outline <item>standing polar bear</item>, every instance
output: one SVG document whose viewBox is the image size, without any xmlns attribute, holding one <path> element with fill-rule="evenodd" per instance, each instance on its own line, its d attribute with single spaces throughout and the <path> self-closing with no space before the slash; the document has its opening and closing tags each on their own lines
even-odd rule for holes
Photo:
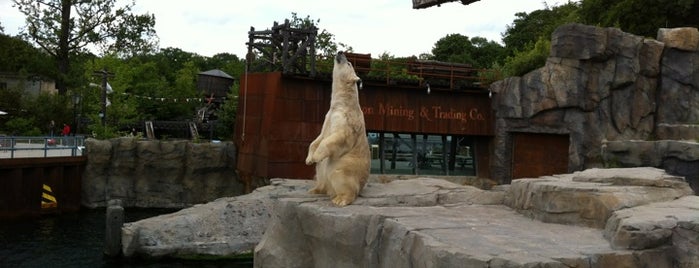
<svg viewBox="0 0 699 268">
<path fill-rule="evenodd" d="M 357 85 L 361 80 L 356 74 L 353 67 L 341 50 L 335 57 L 334 62 L 330 108 L 325 117 L 321 132 L 317 138 L 310 144 L 307 157 L 305 161 L 308 166 L 316 162 L 315 186 L 308 192 L 316 194 L 326 194 L 331 197 L 334 204 L 341 207 L 351 204 L 356 198 L 366 183 L 370 172 L 370 149 L 366 135 L 364 117 L 359 102 Z"/>
</svg>

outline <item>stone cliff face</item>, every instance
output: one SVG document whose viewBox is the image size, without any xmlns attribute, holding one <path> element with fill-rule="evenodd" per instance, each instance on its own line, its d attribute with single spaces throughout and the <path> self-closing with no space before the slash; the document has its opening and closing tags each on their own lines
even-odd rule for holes
<svg viewBox="0 0 699 268">
<path fill-rule="evenodd" d="M 578 24 L 568 24 L 558 28 L 552 35 L 551 53 L 545 66 L 520 77 L 511 77 L 495 83 L 489 88 L 493 93 L 493 108 L 496 112 L 496 126 L 495 147 L 491 170 L 494 179 L 506 183 L 511 179 L 511 154 L 512 142 L 511 134 L 516 132 L 566 134 L 570 136 L 569 159 L 569 172 L 603 166 L 601 147 L 604 141 L 676 139 L 699 139 L 699 48 L 699 31 L 695 28 L 661 29 L 657 40 L 648 39 L 623 32 L 616 28 L 603 28 Z"/>
<path fill-rule="evenodd" d="M 244 194 L 244 185 L 237 178 L 235 171 L 235 146 L 231 143 L 193 143 L 189 141 L 149 141 L 132 138 L 119 138 L 121 139 L 103 140 L 87 139 L 86 144 L 88 159 L 82 182 L 82 205 L 89 207 L 104 207 L 109 199 L 121 199 L 125 207 L 170 208 L 180 208 L 211 201 L 220 197 Z"/>
</svg>

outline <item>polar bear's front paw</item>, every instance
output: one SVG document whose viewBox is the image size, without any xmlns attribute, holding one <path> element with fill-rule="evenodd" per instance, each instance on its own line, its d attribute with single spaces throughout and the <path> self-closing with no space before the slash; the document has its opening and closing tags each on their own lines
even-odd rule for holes
<svg viewBox="0 0 699 268">
<path fill-rule="evenodd" d="M 313 165 L 311 164 L 315 163 L 312 158 L 312 154 L 309 154 L 306 159 L 305 161 L 306 165 Z"/>
<path fill-rule="evenodd" d="M 355 199 L 355 197 L 346 195 L 337 195 L 332 199 L 332 203 L 339 207 L 344 207 L 352 203 Z"/>
</svg>

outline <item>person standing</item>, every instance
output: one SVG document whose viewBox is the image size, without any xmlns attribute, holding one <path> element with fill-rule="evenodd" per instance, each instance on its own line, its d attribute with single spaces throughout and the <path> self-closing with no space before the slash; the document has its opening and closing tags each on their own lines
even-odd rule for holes
<svg viewBox="0 0 699 268">
<path fill-rule="evenodd" d="M 52 138 L 54 135 L 55 124 L 54 120 L 51 120 L 49 124 L 49 134 Z"/>
<path fill-rule="evenodd" d="M 63 137 L 64 135 L 63 142 L 63 146 L 68 145 L 69 142 L 68 137 L 70 133 L 70 127 L 68 124 L 64 123 L 62 132 L 61 133 Z"/>
<path fill-rule="evenodd" d="M 61 134 L 64 136 L 68 136 L 69 135 L 71 130 L 69 125 L 65 123 L 63 124 L 63 129 Z"/>
</svg>

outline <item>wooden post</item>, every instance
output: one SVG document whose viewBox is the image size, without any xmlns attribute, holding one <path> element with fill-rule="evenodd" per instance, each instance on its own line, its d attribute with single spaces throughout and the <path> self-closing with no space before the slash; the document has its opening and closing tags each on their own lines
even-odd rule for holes
<svg viewBox="0 0 699 268">
<path fill-rule="evenodd" d="M 105 241 L 105 245 L 104 254 L 109 257 L 119 257 L 121 254 L 121 228 L 124 222 L 124 210 L 122 203 L 120 199 L 113 199 L 108 201 L 108 206 L 106 210 L 106 220 Z"/>
</svg>

